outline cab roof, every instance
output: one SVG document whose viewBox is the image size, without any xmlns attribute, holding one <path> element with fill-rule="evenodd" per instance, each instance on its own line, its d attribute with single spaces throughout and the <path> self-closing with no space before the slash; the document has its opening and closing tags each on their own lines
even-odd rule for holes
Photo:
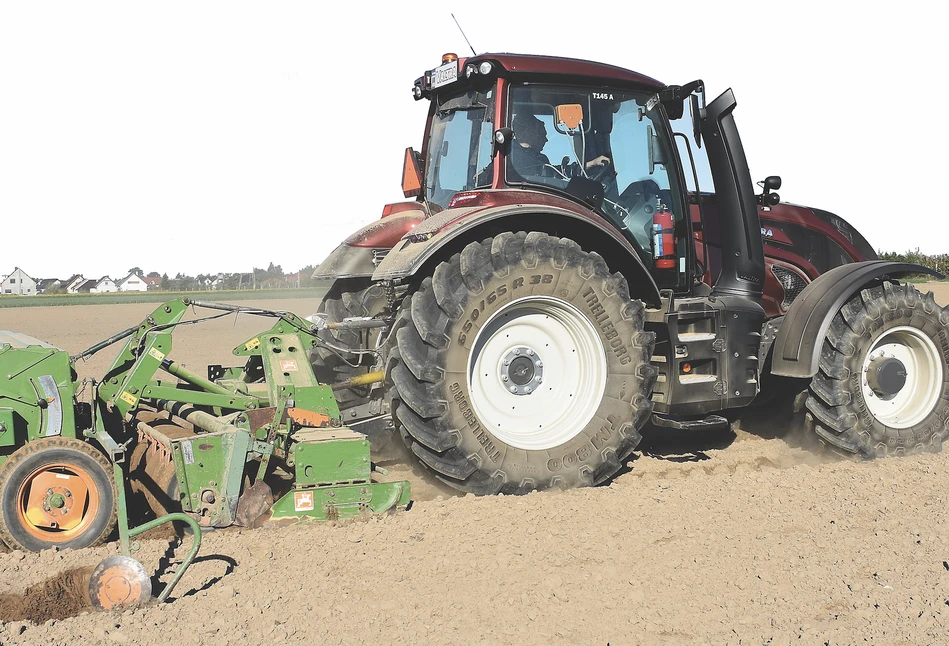
<svg viewBox="0 0 949 646">
<path fill-rule="evenodd" d="M 589 78 L 598 78 L 607 81 L 627 83 L 661 89 L 666 85 L 652 78 L 620 67 L 586 60 L 560 57 L 506 53 L 484 53 L 467 59 L 466 62 L 476 62 L 487 60 L 496 62 L 510 74 L 544 74 L 574 76 Z"/>
</svg>

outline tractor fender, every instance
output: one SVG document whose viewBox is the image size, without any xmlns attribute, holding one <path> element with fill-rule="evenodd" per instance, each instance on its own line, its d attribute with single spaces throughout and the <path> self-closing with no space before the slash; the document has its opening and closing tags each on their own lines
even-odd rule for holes
<svg viewBox="0 0 949 646">
<path fill-rule="evenodd" d="M 820 276 L 808 285 L 794 301 L 786 314 L 775 339 L 773 349 L 771 373 L 776 375 L 799 378 L 809 378 L 817 373 L 822 345 L 833 319 L 847 301 L 871 282 L 884 278 L 889 279 L 910 274 L 927 274 L 942 278 L 941 274 L 925 267 L 914 264 L 875 260 L 848 264 L 837 267 Z"/>
<path fill-rule="evenodd" d="M 314 271 L 312 278 L 316 280 L 334 280 L 342 278 L 370 278 L 381 260 L 391 247 L 399 242 L 404 236 L 425 219 L 425 212 L 420 208 L 411 208 L 369 223 L 352 234 L 333 250 Z"/>
<path fill-rule="evenodd" d="M 472 241 L 479 241 L 503 231 L 537 231 L 560 237 L 571 238 L 587 251 L 594 251 L 603 257 L 612 271 L 618 271 L 626 278 L 632 297 L 641 299 L 648 305 L 656 307 L 661 303 L 658 287 L 638 254 L 628 240 L 602 218 L 549 204 L 514 204 L 484 208 L 458 208 L 448 209 L 420 223 L 391 249 L 373 274 L 373 280 L 402 280 L 412 277 L 425 268 L 447 259 Z"/>
</svg>

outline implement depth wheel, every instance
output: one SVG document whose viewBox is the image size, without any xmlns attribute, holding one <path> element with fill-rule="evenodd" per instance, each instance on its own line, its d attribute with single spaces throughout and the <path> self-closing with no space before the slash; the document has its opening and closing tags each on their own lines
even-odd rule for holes
<svg viewBox="0 0 949 646">
<path fill-rule="evenodd" d="M 389 339 L 396 339 L 386 362 L 394 419 L 411 451 L 443 481 L 461 490 L 481 494 L 527 492 L 536 489 L 593 485 L 613 476 L 640 440 L 639 430 L 651 413 L 650 393 L 657 372 L 649 363 L 655 335 L 645 332 L 643 303 L 631 300 L 626 281 L 620 274 L 610 274 L 600 255 L 584 252 L 575 242 L 538 233 L 505 233 L 469 246 L 436 269 L 403 304 Z"/>
<path fill-rule="evenodd" d="M 51 548 L 80 548 L 95 545 L 105 540 L 114 528 L 116 497 L 111 465 L 106 457 L 86 442 L 71 438 L 51 437 L 30 442 L 11 455 L 0 470 L 0 538 L 12 548 L 35 551 Z"/>
<path fill-rule="evenodd" d="M 821 440 L 843 453 L 869 458 L 940 450 L 949 433 L 949 309 L 939 308 L 930 292 L 924 297 L 911 285 L 885 283 L 881 286 L 863 290 L 848 301 L 834 319 L 823 346 L 819 373 L 812 379 L 807 405 L 807 424 Z"/>
</svg>

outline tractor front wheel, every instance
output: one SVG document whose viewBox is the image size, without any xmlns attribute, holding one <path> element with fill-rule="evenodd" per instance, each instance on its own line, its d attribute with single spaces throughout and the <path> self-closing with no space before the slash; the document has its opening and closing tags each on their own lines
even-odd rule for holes
<svg viewBox="0 0 949 646">
<path fill-rule="evenodd" d="M 818 374 L 811 381 L 807 403 L 806 425 L 824 442 L 839 452 L 869 458 L 940 450 L 949 433 L 949 308 L 939 308 L 931 293 L 923 296 L 911 285 L 884 284 L 863 290 L 848 301 L 834 319 L 823 345 Z"/>
<path fill-rule="evenodd" d="M 106 457 L 88 443 L 73 438 L 51 437 L 30 442 L 11 455 L 0 470 L 0 537 L 10 548 L 37 551 L 50 548 L 80 548 L 95 545 L 105 540 L 114 528 L 116 516 L 116 495 L 111 465 Z"/>
<path fill-rule="evenodd" d="M 389 338 L 392 344 L 386 364 L 394 420 L 411 451 L 444 482 L 464 491 L 476 493 L 524 493 L 533 489 L 594 485 L 612 476 L 640 440 L 639 430 L 652 410 L 650 395 L 657 371 L 649 364 L 655 336 L 644 331 L 644 308 L 640 301 L 631 300 L 625 279 L 619 274 L 610 274 L 600 255 L 584 252 L 575 242 L 538 233 L 505 233 L 473 244 L 438 267 L 403 304 Z"/>
</svg>

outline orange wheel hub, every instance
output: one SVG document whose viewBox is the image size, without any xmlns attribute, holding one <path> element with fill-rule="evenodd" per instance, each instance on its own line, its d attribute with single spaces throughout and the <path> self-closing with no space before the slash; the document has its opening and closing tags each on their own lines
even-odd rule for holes
<svg viewBox="0 0 949 646">
<path fill-rule="evenodd" d="M 65 542 L 82 533 L 96 515 L 100 503 L 97 491 L 91 476 L 86 470 L 71 464 L 57 463 L 42 466 L 30 474 L 22 483 L 17 493 L 17 512 L 24 529 L 37 538 L 52 542 Z"/>
</svg>

